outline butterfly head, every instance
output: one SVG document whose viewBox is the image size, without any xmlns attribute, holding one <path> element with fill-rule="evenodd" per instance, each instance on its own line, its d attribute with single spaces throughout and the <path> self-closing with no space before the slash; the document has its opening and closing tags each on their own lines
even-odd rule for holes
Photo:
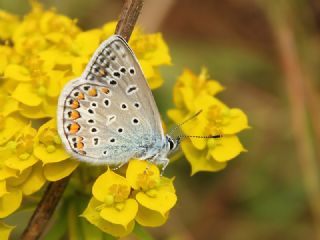
<svg viewBox="0 0 320 240">
<path fill-rule="evenodd" d="M 169 154 L 173 152 L 177 149 L 180 144 L 181 139 L 180 137 L 174 138 L 167 134 L 166 137 L 166 143 L 165 148 L 168 153 Z"/>
</svg>

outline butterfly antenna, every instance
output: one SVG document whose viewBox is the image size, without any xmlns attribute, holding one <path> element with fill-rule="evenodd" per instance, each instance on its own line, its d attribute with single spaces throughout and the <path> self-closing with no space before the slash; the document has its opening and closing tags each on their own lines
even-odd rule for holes
<svg viewBox="0 0 320 240">
<path fill-rule="evenodd" d="M 189 121 L 197 117 L 203 110 L 201 109 L 192 116 L 188 118 L 181 123 L 177 125 L 170 131 L 170 135 L 171 135 L 178 129 L 183 125 Z"/>
<path fill-rule="evenodd" d="M 194 136 L 186 135 L 178 136 L 178 138 L 180 141 L 184 139 L 185 138 L 195 138 L 208 139 L 212 139 L 210 138 L 215 139 L 222 138 L 222 137 L 221 133 L 220 135 L 216 135 L 202 136 Z"/>
</svg>

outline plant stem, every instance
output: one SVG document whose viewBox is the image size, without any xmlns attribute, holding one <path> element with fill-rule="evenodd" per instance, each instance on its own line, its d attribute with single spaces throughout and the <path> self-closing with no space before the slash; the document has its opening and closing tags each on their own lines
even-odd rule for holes
<svg viewBox="0 0 320 240">
<path fill-rule="evenodd" d="M 313 141 L 319 138 L 313 139 L 309 128 L 308 116 L 311 115 L 311 123 L 315 125 L 319 116 L 310 111 L 317 111 L 314 106 L 316 101 L 315 96 L 308 96 L 308 94 L 315 94 L 312 90 L 310 79 L 305 74 L 297 52 L 296 40 L 294 36 L 293 28 L 288 18 L 290 14 L 289 11 L 290 5 L 284 0 L 281 1 L 271 1 L 266 5 L 269 18 L 273 32 L 276 46 L 279 56 L 280 63 L 284 76 L 284 82 L 288 97 L 291 113 L 291 122 L 293 137 L 296 147 L 297 155 L 297 159 L 300 165 L 303 180 L 306 192 L 307 199 L 314 219 L 315 229 L 315 239 L 320 240 L 320 192 L 319 175 L 317 161 L 317 150 L 314 146 Z M 316 137 L 320 132 L 316 125 L 314 128 Z"/>
<path fill-rule="evenodd" d="M 46 227 L 48 222 L 51 218 L 66 188 L 70 178 L 70 176 L 65 178 L 58 181 L 49 183 L 45 192 L 42 198 L 32 216 L 26 228 L 21 237 L 21 240 L 34 240 L 39 239 L 41 235 L 44 231 Z M 127 42 L 130 37 L 142 8 L 143 4 L 143 0 L 126 0 L 121 11 L 118 23 L 116 29 L 116 34 L 121 35 Z"/>
<path fill-rule="evenodd" d="M 42 198 L 32 216 L 29 222 L 27 227 L 21 236 L 21 240 L 30 240 L 39 239 L 44 230 L 46 225 L 50 219 L 58 203 L 61 198 L 68 183 L 71 176 L 65 178 L 55 182 L 50 182 Z"/>
<path fill-rule="evenodd" d="M 144 1 L 142 0 L 125 0 L 125 2 L 121 11 L 115 33 L 121 36 L 128 42 L 137 20 L 143 6 Z"/>
</svg>

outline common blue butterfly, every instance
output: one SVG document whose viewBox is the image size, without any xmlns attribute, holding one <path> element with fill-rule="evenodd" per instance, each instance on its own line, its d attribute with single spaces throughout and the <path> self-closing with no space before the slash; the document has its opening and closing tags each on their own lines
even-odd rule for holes
<svg viewBox="0 0 320 240">
<path fill-rule="evenodd" d="M 169 162 L 167 155 L 179 145 L 180 138 L 175 139 L 170 136 L 164 134 L 158 109 L 151 91 L 146 81 L 141 68 L 133 52 L 124 39 L 117 35 L 113 35 L 99 46 L 80 77 L 69 82 L 63 90 L 59 98 L 57 115 L 58 129 L 59 134 L 68 152 L 81 161 L 97 164 L 104 164 L 119 167 L 126 163 L 132 158 L 148 160 L 165 168 Z"/>
</svg>

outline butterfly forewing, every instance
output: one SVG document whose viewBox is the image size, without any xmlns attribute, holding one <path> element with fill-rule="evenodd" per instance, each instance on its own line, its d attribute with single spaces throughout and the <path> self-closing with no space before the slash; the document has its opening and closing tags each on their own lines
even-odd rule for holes
<svg viewBox="0 0 320 240">
<path fill-rule="evenodd" d="M 149 149 L 157 150 L 161 145 L 164 137 L 159 114 L 154 99 L 135 56 L 124 40 L 117 36 L 112 36 L 99 47 L 87 66 L 81 78 L 70 82 L 65 88 L 59 99 L 58 114 L 58 127 L 60 135 L 68 150 L 79 159 L 90 162 L 119 165 L 134 157 L 148 157 Z"/>
</svg>

